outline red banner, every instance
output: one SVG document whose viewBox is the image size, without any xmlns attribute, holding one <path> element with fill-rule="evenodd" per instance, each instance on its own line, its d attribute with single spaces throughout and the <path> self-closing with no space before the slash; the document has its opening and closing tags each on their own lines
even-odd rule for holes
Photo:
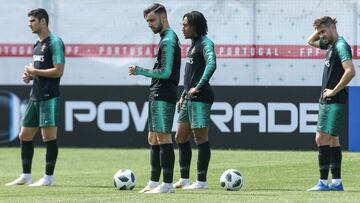
<svg viewBox="0 0 360 203">
<path fill-rule="evenodd" d="M 281 59 L 323 59 L 325 56 L 325 51 L 305 45 L 237 45 L 219 44 L 214 46 L 217 58 L 240 59 L 238 58 Z M 157 45 L 153 44 L 66 44 L 65 53 L 67 57 L 110 57 L 133 58 L 154 58 L 157 53 Z M 32 57 L 33 45 L 31 44 L 0 44 L 0 57 Z M 353 54 L 353 59 L 360 59 L 360 47 L 356 46 L 352 46 Z M 185 58 L 190 45 L 182 45 L 182 57 Z"/>
</svg>

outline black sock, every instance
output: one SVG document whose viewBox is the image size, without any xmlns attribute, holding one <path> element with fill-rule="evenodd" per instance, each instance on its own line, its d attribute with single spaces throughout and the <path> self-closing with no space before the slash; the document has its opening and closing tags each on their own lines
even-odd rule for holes
<svg viewBox="0 0 360 203">
<path fill-rule="evenodd" d="M 204 182 L 207 181 L 207 172 L 210 159 L 211 155 L 210 147 L 209 146 L 209 142 L 206 142 L 199 145 L 198 146 L 198 152 L 197 171 L 197 180 L 200 181 Z"/>
<path fill-rule="evenodd" d="M 152 181 L 159 182 L 161 172 L 160 157 L 160 146 L 158 145 L 151 145 L 150 154 L 150 159 L 151 171 L 151 175 L 150 180 Z"/>
<path fill-rule="evenodd" d="M 34 146 L 33 141 L 21 141 L 21 155 L 22 163 L 23 173 L 27 173 L 27 174 L 31 173 L 31 169 L 33 156 L 34 152 Z"/>
<path fill-rule="evenodd" d="M 340 145 L 339 147 L 331 147 L 331 159 L 330 166 L 333 180 L 334 179 L 341 179 L 341 169 L 342 153 Z"/>
<path fill-rule="evenodd" d="M 325 180 L 329 179 L 328 178 L 329 169 L 330 165 L 330 159 L 331 155 L 330 146 L 328 145 L 323 145 L 325 146 L 320 146 L 318 147 L 319 151 L 318 159 L 319 163 L 320 179 Z"/>
<path fill-rule="evenodd" d="M 172 183 L 173 181 L 173 177 L 174 165 L 175 157 L 174 150 L 172 142 L 171 144 L 161 144 L 160 147 L 160 157 L 161 167 L 163 171 L 163 182 L 166 183 Z"/>
<path fill-rule="evenodd" d="M 181 178 L 189 179 L 190 168 L 192 155 L 192 151 L 191 146 L 189 141 L 186 142 L 182 144 L 178 144 L 179 150 L 179 158 L 180 172 Z"/>
<path fill-rule="evenodd" d="M 58 154 L 58 148 L 57 141 L 56 139 L 54 140 L 50 140 L 52 141 L 45 142 L 46 146 L 46 175 L 53 175 L 56 162 Z"/>
</svg>

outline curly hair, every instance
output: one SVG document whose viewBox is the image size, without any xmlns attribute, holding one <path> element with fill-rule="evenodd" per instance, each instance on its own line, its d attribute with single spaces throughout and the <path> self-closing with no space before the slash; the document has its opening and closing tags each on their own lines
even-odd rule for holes
<svg viewBox="0 0 360 203">
<path fill-rule="evenodd" d="M 183 20 L 186 16 L 187 17 L 189 25 L 195 27 L 195 32 L 199 35 L 206 35 L 208 30 L 207 21 L 202 13 L 198 11 L 192 11 L 187 13 L 183 16 Z"/>
</svg>

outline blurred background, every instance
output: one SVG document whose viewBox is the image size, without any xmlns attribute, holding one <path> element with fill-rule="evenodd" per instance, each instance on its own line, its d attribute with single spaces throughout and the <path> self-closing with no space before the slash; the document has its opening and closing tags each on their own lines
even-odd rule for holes
<svg viewBox="0 0 360 203">
<path fill-rule="evenodd" d="M 255 149 L 279 149 L 308 150 L 315 149 L 314 136 L 316 128 L 318 101 L 323 69 L 325 52 L 307 45 L 307 38 L 314 30 L 312 25 L 315 18 L 326 15 L 336 17 L 338 21 L 337 30 L 352 47 L 354 64 L 358 75 L 360 70 L 359 58 L 360 54 L 360 1 L 356 0 L 215 0 L 156 1 L 166 6 L 170 25 L 179 37 L 182 47 L 182 78 L 186 60 L 185 56 L 191 42 L 184 39 L 182 32 L 182 18 L 185 13 L 194 10 L 202 12 L 208 20 L 208 36 L 215 44 L 217 59 L 217 69 L 211 80 L 216 98 L 212 108 L 210 140 L 214 148 Z M 42 7 L 48 11 L 50 19 L 49 26 L 51 31 L 63 39 L 66 47 L 66 58 L 65 73 L 61 80 L 63 100 L 62 122 L 59 128 L 59 142 L 61 146 L 78 147 L 147 147 L 147 102 L 149 79 L 142 76 L 132 77 L 127 76 L 127 65 L 136 65 L 147 68 L 152 68 L 154 64 L 159 36 L 152 33 L 143 17 L 143 10 L 155 1 L 145 0 L 119 1 L 109 0 L 34 0 L 30 1 L 16 0 L 11 1 L 0 0 L 0 23 L 2 27 L 0 34 L 0 146 L 18 146 L 17 136 L 19 129 L 21 116 L 28 97 L 31 86 L 23 84 L 21 77 L 24 65 L 32 61 L 32 47 L 37 39 L 27 25 L 27 13 L 34 8 Z M 360 138 L 356 135 L 360 130 L 360 78 L 357 74 L 348 87 L 349 95 L 348 117 L 341 136 L 343 147 L 351 151 L 360 151 Z M 176 115 L 173 130 L 175 131 Z"/>
</svg>

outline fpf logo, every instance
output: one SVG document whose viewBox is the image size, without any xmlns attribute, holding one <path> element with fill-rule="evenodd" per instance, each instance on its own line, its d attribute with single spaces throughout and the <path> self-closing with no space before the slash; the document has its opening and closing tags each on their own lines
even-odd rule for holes
<svg viewBox="0 0 360 203">
<path fill-rule="evenodd" d="M 329 60 L 325 60 L 325 65 L 328 69 L 330 66 L 330 61 Z"/>
<path fill-rule="evenodd" d="M 192 64 L 193 64 L 193 57 L 188 57 L 186 61 L 187 63 Z"/>
<path fill-rule="evenodd" d="M 0 143 L 7 143 L 12 141 L 17 138 L 19 132 L 20 126 L 21 115 L 20 106 L 20 99 L 14 94 L 10 92 L 4 91 L 0 91 Z"/>
</svg>

